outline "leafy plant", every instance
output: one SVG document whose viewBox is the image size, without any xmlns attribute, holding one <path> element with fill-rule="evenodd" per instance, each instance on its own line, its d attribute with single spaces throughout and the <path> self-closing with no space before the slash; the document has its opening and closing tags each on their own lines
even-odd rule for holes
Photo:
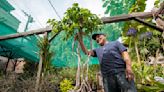
<svg viewBox="0 0 164 92">
<path fill-rule="evenodd" d="M 161 83 L 155 82 L 154 77 L 155 76 L 163 76 L 162 72 L 164 71 L 162 70 L 160 65 L 155 67 L 153 66 L 155 65 L 149 65 L 144 61 L 147 61 L 149 56 L 154 56 L 155 58 L 157 54 L 157 50 L 160 49 L 159 52 L 163 53 L 162 47 L 161 44 L 163 40 L 162 37 L 162 33 L 159 32 L 147 26 L 145 26 L 135 21 L 129 21 L 125 23 L 124 30 L 122 34 L 124 43 L 129 45 L 129 51 L 132 57 L 133 63 L 133 67 L 134 73 L 136 78 L 135 79 L 137 86 L 139 92 L 159 92 L 163 91 L 163 87 Z M 136 0 L 135 4 L 132 7 L 129 12 L 129 13 L 136 12 L 143 12 L 145 9 L 146 4 L 145 3 L 146 0 Z M 149 19 L 145 19 L 145 21 L 153 24 L 152 19 L 153 18 L 147 18 Z M 136 62 L 137 59 L 139 62 Z M 157 1 L 159 0 L 155 0 Z M 135 52 L 137 53 L 134 53 Z M 137 58 L 136 57 L 137 55 Z"/>
<path fill-rule="evenodd" d="M 67 92 L 72 89 L 74 88 L 72 84 L 72 81 L 68 80 L 69 79 L 64 79 L 64 80 L 60 82 L 60 86 L 61 92 Z"/>
<path fill-rule="evenodd" d="M 139 63 L 135 63 L 135 61 L 133 65 L 133 70 L 135 75 L 137 84 L 146 84 L 144 85 L 148 84 L 152 84 L 151 83 L 153 79 L 155 74 L 153 74 L 153 72 L 154 68 L 151 66 L 145 65 L 145 63 L 143 62 L 141 62 L 141 66 Z"/>
<path fill-rule="evenodd" d="M 96 83 L 97 82 L 96 77 L 96 73 L 98 73 L 99 69 L 99 65 L 90 65 L 89 67 L 88 78 L 89 76 L 89 81 L 93 83 Z"/>
<path fill-rule="evenodd" d="M 54 33 L 58 32 L 59 31 L 64 31 L 66 36 L 63 38 L 66 40 L 76 33 L 80 31 L 80 32 L 84 32 L 86 36 L 87 34 L 88 36 L 88 34 L 93 32 L 94 31 L 98 31 L 100 28 L 99 24 L 100 26 L 102 23 L 102 22 L 99 17 L 95 14 L 92 14 L 89 10 L 84 8 L 80 8 L 78 5 L 78 3 L 75 3 L 71 6 L 73 7 L 68 8 L 65 13 L 63 19 L 60 21 L 58 21 L 54 19 L 51 19 L 47 22 L 54 27 L 53 28 Z"/>
<path fill-rule="evenodd" d="M 137 56 L 137 61 L 139 62 L 143 60 L 144 61 L 146 61 L 147 60 L 149 56 L 155 56 L 156 52 L 156 51 L 159 47 L 161 53 L 163 52 L 162 47 L 160 43 L 162 43 L 163 39 L 162 38 L 162 33 L 157 31 L 158 30 L 153 29 L 138 22 L 134 21 L 129 21 L 125 23 L 124 30 L 126 30 L 122 32 L 124 44 L 128 44 L 129 45 L 129 49 L 131 50 L 130 52 L 134 51 L 137 53 L 130 53 L 132 54 L 136 54 L 131 56 Z M 146 4 L 145 3 L 146 0 L 136 0 L 135 4 L 132 7 L 129 12 L 129 13 L 136 12 L 143 12 L 145 9 Z M 138 31 L 136 32 L 135 33 L 135 37 L 134 35 L 132 36 L 129 35 L 130 31 L 130 29 L 134 29 Z M 153 18 L 147 18 L 149 19 L 145 19 L 145 21 L 150 23 L 155 24 L 152 22 Z M 156 0 L 157 3 L 158 0 Z M 156 2 L 155 4 L 157 4 Z"/>
<path fill-rule="evenodd" d="M 68 8 L 64 15 L 63 19 L 61 21 L 57 21 L 53 19 L 54 20 L 49 20 L 48 23 L 53 26 L 53 30 L 55 34 L 56 33 L 60 31 L 63 31 L 65 35 L 64 38 L 64 40 L 68 40 L 69 38 L 76 37 L 74 36 L 78 33 L 81 33 L 80 36 L 78 36 L 77 41 L 79 37 L 87 36 L 88 36 L 94 32 L 99 31 L 101 28 L 102 21 L 101 20 L 96 14 L 93 14 L 87 9 L 79 7 L 78 3 L 75 3 L 71 6 L 73 7 Z M 78 84 L 79 90 L 81 90 L 81 87 L 84 87 L 82 86 L 80 87 L 79 88 L 80 84 L 80 80 L 78 79 L 82 78 L 81 81 L 86 82 L 84 81 L 89 82 L 83 79 L 85 78 L 80 77 L 80 72 L 82 71 L 77 71 L 77 77 L 76 77 L 78 81 L 78 82 L 75 83 Z M 80 64 L 81 58 L 78 58 L 78 68 L 77 70 L 80 70 Z M 83 71 L 82 73 L 84 73 L 85 69 L 81 70 Z M 80 56 L 80 54 L 79 52 L 77 56 Z M 86 75 L 85 77 L 88 76 L 86 72 L 85 71 Z M 83 83 L 81 83 L 83 85 L 85 84 Z M 88 65 L 88 62 L 87 63 Z"/>
<path fill-rule="evenodd" d="M 78 3 L 74 3 L 72 7 L 67 9 L 67 11 L 66 11 L 63 19 L 64 27 L 63 27 L 66 33 L 67 37 L 69 37 L 73 35 L 75 33 L 77 32 L 75 31 L 82 31 L 86 34 L 92 33 L 93 31 L 97 31 L 99 28 L 98 24 L 99 26 L 102 23 L 100 19 L 96 14 L 92 14 L 89 10 L 84 8 L 80 8 L 78 5 Z M 78 30 L 75 30 L 76 29 Z"/>
<path fill-rule="evenodd" d="M 70 80 L 74 80 L 76 73 L 76 68 L 72 68 L 74 67 L 70 68 L 60 68 L 62 69 L 58 71 L 58 75 L 63 79 L 66 78 Z M 69 71 L 69 72 L 68 73 L 68 71 Z"/>
<path fill-rule="evenodd" d="M 163 88 L 164 84 L 162 84 L 154 80 L 155 75 L 156 76 L 161 76 L 162 78 L 163 73 L 162 75 L 163 70 L 160 65 L 158 67 L 154 67 L 150 65 L 146 65 L 144 61 L 143 62 L 142 60 L 141 65 L 137 63 L 134 62 L 133 65 L 133 70 L 135 75 L 135 79 L 137 86 L 138 91 L 141 92 L 159 92 L 164 91 L 164 86 Z M 155 72 L 154 73 L 155 68 L 158 68 L 155 70 L 159 70 Z"/>
<path fill-rule="evenodd" d="M 43 67 L 42 65 L 43 69 L 43 73 L 47 73 L 45 72 L 49 73 L 48 72 L 52 67 L 51 61 L 52 59 L 53 54 L 54 55 L 52 51 L 50 51 L 50 44 L 48 40 L 48 37 L 44 36 L 42 39 L 41 36 L 38 40 L 38 44 L 37 45 L 39 48 L 39 54 L 41 55 L 43 62 Z"/>
<path fill-rule="evenodd" d="M 136 0 L 134 5 L 133 5 L 129 11 L 129 13 L 136 12 L 143 12 L 145 10 L 146 4 L 146 0 Z"/>
<path fill-rule="evenodd" d="M 141 85 L 138 91 L 141 92 L 163 92 L 164 90 L 164 84 L 162 84 L 158 82 L 154 82 L 154 85 L 148 85 L 150 86 L 145 85 Z"/>
</svg>

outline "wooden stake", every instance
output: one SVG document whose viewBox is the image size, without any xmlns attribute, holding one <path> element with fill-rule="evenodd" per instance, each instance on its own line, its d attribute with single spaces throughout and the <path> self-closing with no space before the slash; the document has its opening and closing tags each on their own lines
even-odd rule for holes
<svg viewBox="0 0 164 92">
<path fill-rule="evenodd" d="M 42 56 L 40 54 L 40 58 L 38 70 L 36 79 L 35 92 L 38 92 L 39 85 L 41 72 L 42 70 L 42 62 L 43 64 Z"/>
</svg>

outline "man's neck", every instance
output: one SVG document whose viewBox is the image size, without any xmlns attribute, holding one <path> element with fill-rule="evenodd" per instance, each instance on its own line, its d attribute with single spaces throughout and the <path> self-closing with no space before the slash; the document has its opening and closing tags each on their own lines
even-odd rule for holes
<svg viewBox="0 0 164 92">
<path fill-rule="evenodd" d="M 105 41 L 105 44 L 104 45 L 108 43 L 109 43 L 109 41 Z"/>
<path fill-rule="evenodd" d="M 102 46 L 106 45 L 106 44 L 110 42 L 107 41 L 106 40 Z"/>
</svg>

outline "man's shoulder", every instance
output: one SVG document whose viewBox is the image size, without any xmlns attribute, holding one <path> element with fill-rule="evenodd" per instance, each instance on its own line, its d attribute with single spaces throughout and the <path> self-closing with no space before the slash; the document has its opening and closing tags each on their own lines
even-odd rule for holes
<svg viewBox="0 0 164 92">
<path fill-rule="evenodd" d="M 117 44 L 115 43 L 120 43 L 120 42 L 116 40 L 117 41 L 111 41 L 111 43 Z"/>
<path fill-rule="evenodd" d="M 97 47 L 99 48 L 95 48 L 93 49 L 94 51 L 101 50 L 101 47 Z"/>
</svg>

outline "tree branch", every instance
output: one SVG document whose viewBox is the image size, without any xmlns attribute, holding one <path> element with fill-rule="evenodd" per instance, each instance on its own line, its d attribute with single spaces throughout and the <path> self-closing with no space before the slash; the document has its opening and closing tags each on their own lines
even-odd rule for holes
<svg viewBox="0 0 164 92">
<path fill-rule="evenodd" d="M 145 25 L 157 30 L 160 32 L 163 32 L 163 29 L 152 24 L 146 22 L 140 18 L 132 18 L 135 20 Z"/>
</svg>

